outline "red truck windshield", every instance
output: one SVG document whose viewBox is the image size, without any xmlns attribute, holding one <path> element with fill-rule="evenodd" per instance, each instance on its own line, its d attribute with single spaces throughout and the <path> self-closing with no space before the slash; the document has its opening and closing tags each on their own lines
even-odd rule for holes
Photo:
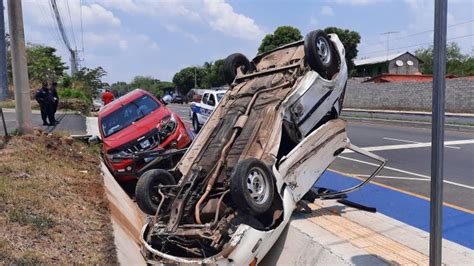
<svg viewBox="0 0 474 266">
<path fill-rule="evenodd" d="M 160 107 L 160 104 L 153 99 L 149 95 L 145 95 L 123 106 L 117 110 L 110 114 L 106 116 L 102 119 L 102 129 L 104 137 L 107 137 L 127 127 L 133 123 L 139 120 Z"/>
</svg>

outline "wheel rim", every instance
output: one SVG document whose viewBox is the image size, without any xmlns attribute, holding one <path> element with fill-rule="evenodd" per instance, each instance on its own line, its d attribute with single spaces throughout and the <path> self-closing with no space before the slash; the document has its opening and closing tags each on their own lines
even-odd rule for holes
<svg viewBox="0 0 474 266">
<path fill-rule="evenodd" d="M 316 45 L 318 48 L 318 55 L 323 63 L 326 64 L 331 60 L 331 56 L 330 47 L 328 41 L 323 37 L 318 37 L 316 41 Z"/>
<path fill-rule="evenodd" d="M 257 204 L 262 204 L 266 202 L 269 196 L 269 187 L 267 179 L 266 180 L 265 175 L 260 169 L 254 168 L 252 168 L 247 176 L 247 188 L 249 192 L 250 196 L 254 201 Z"/>
</svg>

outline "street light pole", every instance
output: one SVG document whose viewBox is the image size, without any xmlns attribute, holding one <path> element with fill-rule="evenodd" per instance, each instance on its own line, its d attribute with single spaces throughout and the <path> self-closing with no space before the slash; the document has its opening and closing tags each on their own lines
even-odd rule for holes
<svg viewBox="0 0 474 266">
<path fill-rule="evenodd" d="M 14 0 L 8 0 L 8 14 L 10 30 L 10 35 L 12 59 L 13 81 L 15 89 L 15 103 L 16 115 L 17 129 L 20 134 L 32 133 L 32 124 L 31 103 L 29 83 L 27 68 L 26 54 L 22 10 L 22 1 Z"/>
<path fill-rule="evenodd" d="M 430 266 L 441 265 L 442 261 L 442 219 L 443 187 L 444 161 L 444 126 L 445 104 L 445 86 L 446 64 L 446 55 L 447 13 L 447 0 L 435 0 L 434 28 L 433 72 L 432 120 L 432 128 L 431 171 L 430 226 Z"/>
</svg>

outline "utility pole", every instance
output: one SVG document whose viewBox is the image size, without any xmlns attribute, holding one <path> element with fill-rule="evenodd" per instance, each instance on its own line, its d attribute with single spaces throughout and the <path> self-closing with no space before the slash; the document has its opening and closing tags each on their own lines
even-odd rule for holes
<svg viewBox="0 0 474 266">
<path fill-rule="evenodd" d="M 8 0 L 8 14 L 9 22 L 12 59 L 13 81 L 15 89 L 15 102 L 17 129 L 20 134 L 25 134 L 32 133 L 32 124 L 31 103 L 29 83 L 27 68 L 26 51 L 24 33 L 22 10 L 22 1 L 14 0 Z"/>
<path fill-rule="evenodd" d="M 389 53 L 389 44 L 390 36 L 391 34 L 395 34 L 399 32 L 397 31 L 390 31 L 382 33 L 382 35 L 387 35 L 387 50 L 386 54 L 388 57 Z"/>
<path fill-rule="evenodd" d="M 444 159 L 444 127 L 445 105 L 445 83 L 446 65 L 447 23 L 447 0 L 436 0 L 434 14 L 434 38 L 433 61 L 433 82 L 432 105 L 432 123 L 431 172 L 430 205 L 430 266 L 436 266 L 441 265 L 442 261 L 442 218 Z"/>
<path fill-rule="evenodd" d="M 4 11 L 3 1 L 4 0 L 0 1 L 0 101 L 5 100 L 8 96 L 8 83 L 7 64 L 7 60 L 6 37 Z"/>
<path fill-rule="evenodd" d="M 54 12 L 54 13 L 58 26 L 61 36 L 66 47 L 70 53 L 71 71 L 71 76 L 72 76 L 76 73 L 78 66 L 77 54 L 77 50 L 72 48 L 64 27 L 59 11 L 57 5 L 56 0 L 50 0 L 51 6 Z"/>
</svg>

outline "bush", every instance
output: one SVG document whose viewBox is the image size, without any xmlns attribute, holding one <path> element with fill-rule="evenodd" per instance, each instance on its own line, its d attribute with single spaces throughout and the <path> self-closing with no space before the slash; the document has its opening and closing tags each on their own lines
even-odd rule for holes
<svg viewBox="0 0 474 266">
<path fill-rule="evenodd" d="M 91 100 L 90 99 L 83 91 L 77 89 L 69 88 L 62 88 L 64 89 L 59 89 L 58 92 L 59 98 L 68 99 L 73 99 L 71 98 L 77 99 L 81 99 L 87 101 Z"/>
</svg>

